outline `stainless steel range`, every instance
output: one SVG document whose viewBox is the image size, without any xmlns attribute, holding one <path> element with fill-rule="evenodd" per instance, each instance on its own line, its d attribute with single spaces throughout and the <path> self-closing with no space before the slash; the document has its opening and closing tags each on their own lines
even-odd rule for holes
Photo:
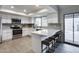
<svg viewBox="0 0 79 59">
<path fill-rule="evenodd" d="M 12 19 L 12 23 L 11 27 L 13 31 L 13 39 L 19 38 L 22 37 L 22 29 L 21 20 L 19 19 Z"/>
<path fill-rule="evenodd" d="M 13 28 L 13 39 L 17 38 L 22 37 L 22 29 L 20 28 L 15 29 L 17 28 Z"/>
</svg>

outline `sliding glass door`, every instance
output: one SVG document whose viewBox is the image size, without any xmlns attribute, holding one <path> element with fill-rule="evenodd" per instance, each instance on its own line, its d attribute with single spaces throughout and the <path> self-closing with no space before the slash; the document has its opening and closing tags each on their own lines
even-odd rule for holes
<svg viewBox="0 0 79 59">
<path fill-rule="evenodd" d="M 65 15 L 65 40 L 66 42 L 70 42 L 73 43 L 73 14 L 67 14 L 69 15 Z"/>
<path fill-rule="evenodd" d="M 79 13 L 72 13 L 74 14 L 69 14 L 65 15 L 65 20 L 64 18 L 65 22 L 65 42 L 73 43 L 74 44 L 78 44 L 79 46 Z"/>
<path fill-rule="evenodd" d="M 77 14 L 74 14 L 74 42 L 75 44 L 79 44 L 79 13 L 75 13 Z"/>
</svg>

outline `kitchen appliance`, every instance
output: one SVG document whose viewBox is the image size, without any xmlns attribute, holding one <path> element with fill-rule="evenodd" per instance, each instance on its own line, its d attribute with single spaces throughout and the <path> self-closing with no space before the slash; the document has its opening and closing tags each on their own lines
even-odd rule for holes
<svg viewBox="0 0 79 59">
<path fill-rule="evenodd" d="M 18 27 L 14 27 L 13 30 L 13 39 L 19 38 L 22 37 L 22 28 Z"/>
<path fill-rule="evenodd" d="M 12 18 L 12 23 L 11 27 L 13 31 L 13 39 L 19 38 L 22 37 L 22 29 L 21 20 L 20 19 L 16 19 Z"/>
<path fill-rule="evenodd" d="M 21 24 L 21 19 L 18 19 L 12 18 L 12 24 Z"/>
</svg>

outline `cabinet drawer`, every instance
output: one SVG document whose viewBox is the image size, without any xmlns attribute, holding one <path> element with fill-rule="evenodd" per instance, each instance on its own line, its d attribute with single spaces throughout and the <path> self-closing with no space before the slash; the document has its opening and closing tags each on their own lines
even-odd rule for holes
<svg viewBox="0 0 79 59">
<path fill-rule="evenodd" d="M 6 36 L 2 36 L 2 40 L 5 40 L 12 39 L 12 36 L 10 35 L 8 36 L 7 34 Z"/>
<path fill-rule="evenodd" d="M 5 40 L 12 39 L 12 30 L 3 30 L 2 35 L 2 40 Z"/>
</svg>

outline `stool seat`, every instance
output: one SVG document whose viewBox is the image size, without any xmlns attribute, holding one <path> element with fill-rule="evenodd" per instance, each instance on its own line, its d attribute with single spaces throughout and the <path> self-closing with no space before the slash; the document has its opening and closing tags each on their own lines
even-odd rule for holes
<svg viewBox="0 0 79 59">
<path fill-rule="evenodd" d="M 53 39 L 48 38 L 44 40 L 43 39 L 42 44 L 49 46 L 52 40 Z"/>
<path fill-rule="evenodd" d="M 53 35 L 50 37 L 46 39 L 41 42 L 41 46 L 42 52 L 45 50 L 50 51 L 53 47 L 53 51 L 55 51 L 55 49 L 58 45 L 57 42 L 58 44 L 58 39 L 59 41 L 61 34 L 62 36 L 62 31 L 59 31 L 57 32 Z M 47 47 L 43 49 L 43 45 L 44 45 L 46 46 Z"/>
<path fill-rule="evenodd" d="M 53 36 L 49 37 L 49 39 L 54 40 L 55 40 L 55 37 L 51 37 Z"/>
</svg>

